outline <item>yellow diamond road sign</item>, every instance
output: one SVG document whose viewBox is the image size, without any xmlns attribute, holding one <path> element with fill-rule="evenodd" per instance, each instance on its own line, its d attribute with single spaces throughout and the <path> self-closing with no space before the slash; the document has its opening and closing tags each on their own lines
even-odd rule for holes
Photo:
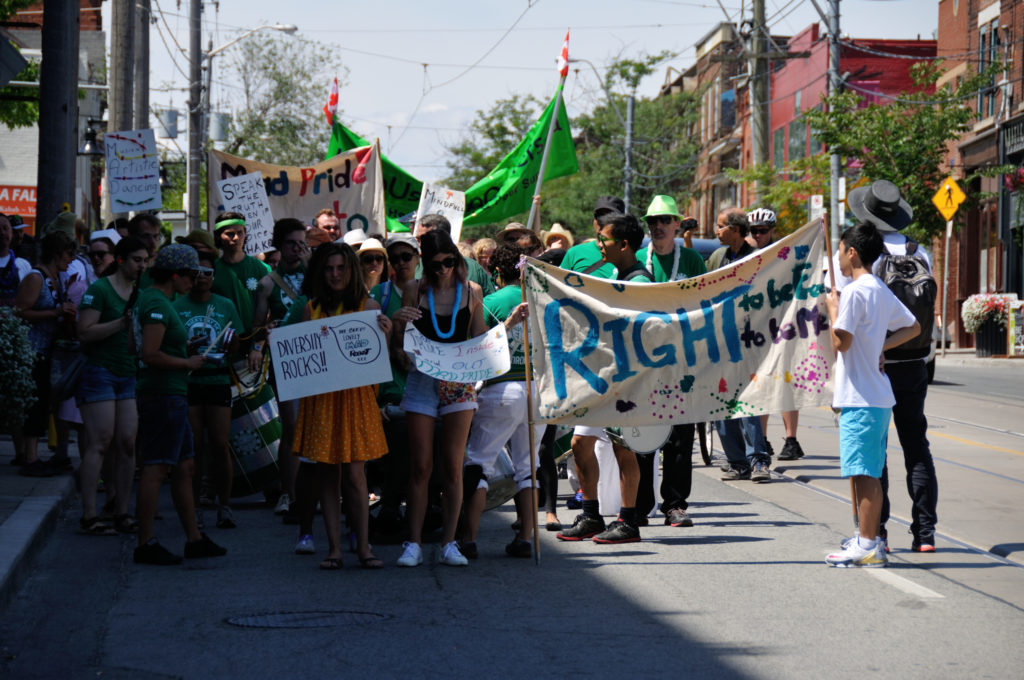
<svg viewBox="0 0 1024 680">
<path fill-rule="evenodd" d="M 962 202 L 967 198 L 956 182 L 952 177 L 947 177 L 940 186 L 939 189 L 933 197 L 932 202 L 947 221 L 951 220 Z"/>
</svg>

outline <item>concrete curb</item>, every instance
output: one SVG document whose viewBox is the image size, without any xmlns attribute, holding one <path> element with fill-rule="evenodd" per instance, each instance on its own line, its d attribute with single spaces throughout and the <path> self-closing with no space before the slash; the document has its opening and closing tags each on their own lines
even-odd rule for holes
<svg viewBox="0 0 1024 680">
<path fill-rule="evenodd" d="M 75 486 L 72 476 L 66 476 L 58 491 L 60 495 L 33 496 L 24 498 L 15 510 L 0 526 L 0 613 L 6 608 L 28 576 L 33 560 L 42 549 L 55 527 L 61 506 L 74 492 Z"/>
</svg>

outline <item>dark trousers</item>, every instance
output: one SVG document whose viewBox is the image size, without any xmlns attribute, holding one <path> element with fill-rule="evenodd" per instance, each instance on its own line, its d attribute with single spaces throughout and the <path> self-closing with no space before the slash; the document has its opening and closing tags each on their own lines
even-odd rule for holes
<svg viewBox="0 0 1024 680">
<path fill-rule="evenodd" d="M 937 503 L 938 491 L 936 474 L 926 434 L 927 424 L 924 408 L 928 382 L 924 360 L 885 364 L 885 372 L 889 379 L 896 401 L 892 414 L 894 423 L 903 453 L 906 475 L 906 485 L 912 504 L 912 532 L 916 541 L 929 543 L 934 541 L 935 528 L 937 521 Z M 883 469 L 881 481 L 884 495 L 881 519 L 883 526 L 890 516 L 887 464 Z"/>
<path fill-rule="evenodd" d="M 684 510 L 688 507 L 687 499 L 690 494 L 692 485 L 692 463 L 691 459 L 695 432 L 695 424 L 674 425 L 669 439 L 662 448 L 663 466 L 660 490 L 663 501 L 659 509 L 664 513 L 676 508 Z M 653 473 L 657 454 L 644 454 L 637 456 L 640 469 L 640 480 L 638 488 L 636 507 L 638 515 L 647 516 L 655 504 L 653 489 Z"/>
</svg>

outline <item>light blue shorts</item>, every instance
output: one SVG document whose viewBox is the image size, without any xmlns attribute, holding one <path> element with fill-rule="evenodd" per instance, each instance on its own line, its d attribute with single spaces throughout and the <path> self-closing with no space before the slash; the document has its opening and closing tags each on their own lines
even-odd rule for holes
<svg viewBox="0 0 1024 680">
<path fill-rule="evenodd" d="M 844 407 L 840 416 L 840 449 L 841 473 L 842 477 L 860 476 L 881 477 L 884 464 L 888 430 L 892 408 L 862 407 Z"/>
</svg>

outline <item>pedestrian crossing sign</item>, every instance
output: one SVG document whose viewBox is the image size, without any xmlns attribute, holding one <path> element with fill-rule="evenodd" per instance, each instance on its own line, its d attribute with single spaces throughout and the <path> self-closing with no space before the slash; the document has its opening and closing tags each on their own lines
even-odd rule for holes
<svg viewBox="0 0 1024 680">
<path fill-rule="evenodd" d="M 967 198 L 952 176 L 945 179 L 932 199 L 932 202 L 947 221 L 951 220 L 962 202 Z"/>
</svg>

